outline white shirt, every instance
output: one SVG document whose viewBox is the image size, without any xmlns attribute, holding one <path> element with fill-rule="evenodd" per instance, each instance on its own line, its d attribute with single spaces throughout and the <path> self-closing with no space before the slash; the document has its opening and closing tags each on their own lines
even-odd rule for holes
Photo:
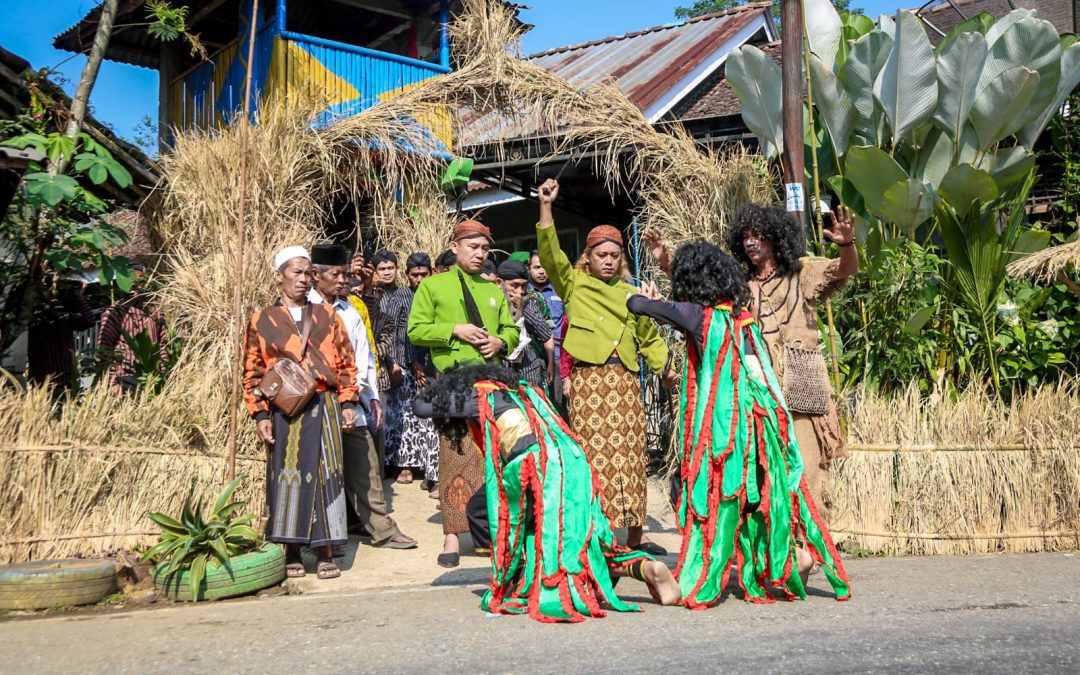
<svg viewBox="0 0 1080 675">
<path fill-rule="evenodd" d="M 357 409 L 357 427 L 367 425 L 364 409 L 370 409 L 370 401 L 379 401 L 379 392 L 375 356 L 370 344 L 366 327 L 360 314 L 348 301 L 336 297 L 332 306 L 345 325 L 349 338 L 354 350 L 357 370 L 357 382 L 361 400 L 364 404 L 363 408 Z M 308 298 L 311 303 L 323 304 L 327 301 L 313 287 L 309 292 Z"/>
</svg>

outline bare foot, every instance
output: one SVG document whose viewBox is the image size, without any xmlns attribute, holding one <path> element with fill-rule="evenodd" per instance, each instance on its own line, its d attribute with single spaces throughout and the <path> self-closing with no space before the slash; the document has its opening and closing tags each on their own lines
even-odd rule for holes
<svg viewBox="0 0 1080 675">
<path fill-rule="evenodd" d="M 646 561 L 642 567 L 642 572 L 650 586 L 659 597 L 662 605 L 672 605 L 678 603 L 681 599 L 681 590 L 671 571 L 664 563 L 657 561 Z"/>
<path fill-rule="evenodd" d="M 814 561 L 810 553 L 803 545 L 796 546 L 796 556 L 797 570 L 803 585 L 805 587 L 808 581 L 809 575 L 814 565 Z"/>
</svg>

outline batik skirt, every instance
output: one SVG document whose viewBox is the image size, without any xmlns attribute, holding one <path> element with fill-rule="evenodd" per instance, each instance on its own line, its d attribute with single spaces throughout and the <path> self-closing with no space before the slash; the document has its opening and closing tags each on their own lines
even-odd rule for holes
<svg viewBox="0 0 1080 675">
<path fill-rule="evenodd" d="M 579 438 L 593 467 L 599 476 L 603 490 L 603 508 L 616 528 L 646 525 L 646 424 L 639 377 L 619 363 L 599 366 L 578 366 L 572 372 L 569 408 L 571 426 Z"/>
<path fill-rule="evenodd" d="M 400 468 L 418 468 L 423 471 L 425 479 L 433 482 L 438 480 L 439 455 L 439 437 L 431 420 L 418 418 L 413 412 L 413 403 L 419 391 L 415 377 L 411 372 L 404 372 L 402 384 L 386 392 L 385 411 L 386 419 L 384 423 L 388 466 Z"/>
<path fill-rule="evenodd" d="M 459 534 L 468 532 L 469 528 L 466 513 L 466 505 L 475 493 L 484 485 L 485 469 L 483 456 L 470 435 L 462 440 L 460 451 L 445 437 L 440 437 L 439 466 L 439 497 L 444 534 Z"/>
<path fill-rule="evenodd" d="M 347 541 L 346 518 L 346 498 L 344 493 L 341 424 L 341 410 L 335 391 L 316 393 L 302 413 L 290 419 L 277 410 L 273 414 L 273 430 L 275 441 L 268 464 L 266 489 L 269 517 L 266 527 L 266 538 L 271 542 L 305 544 L 313 548 L 329 545 L 343 545 Z"/>
</svg>

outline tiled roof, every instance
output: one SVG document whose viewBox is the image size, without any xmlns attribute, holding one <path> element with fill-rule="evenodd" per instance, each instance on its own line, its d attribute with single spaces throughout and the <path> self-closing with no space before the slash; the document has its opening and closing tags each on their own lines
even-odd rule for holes
<svg viewBox="0 0 1080 675">
<path fill-rule="evenodd" d="M 1012 11 L 1013 7 L 1033 9 L 1037 10 L 1037 17 L 1051 22 L 1059 33 L 1072 32 L 1076 30 L 1073 3 L 1066 0 L 952 0 L 955 7 L 945 3 L 922 10 L 919 15 L 943 33 L 947 34 L 951 29 L 964 20 L 985 12 L 999 18 Z M 932 29 L 927 29 L 929 36 L 936 45 L 942 36 Z"/>
</svg>

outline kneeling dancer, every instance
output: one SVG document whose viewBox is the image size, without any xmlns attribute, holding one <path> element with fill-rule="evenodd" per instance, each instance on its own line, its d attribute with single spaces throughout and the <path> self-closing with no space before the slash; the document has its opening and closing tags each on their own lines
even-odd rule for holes
<svg viewBox="0 0 1080 675">
<path fill-rule="evenodd" d="M 820 564 L 840 601 L 851 595 L 846 573 L 831 537 L 808 490 L 791 412 L 787 409 L 762 336 L 752 316 L 744 309 L 750 294 L 738 263 L 713 244 L 701 242 L 685 245 L 677 251 L 672 269 L 672 292 L 678 302 L 663 302 L 651 284 L 627 301 L 629 311 L 669 323 L 684 331 L 689 348 L 680 403 L 681 492 L 677 509 L 677 523 L 683 535 L 677 574 L 686 606 L 701 610 L 719 601 L 731 566 L 738 563 L 739 581 L 748 602 L 773 602 L 769 587 L 778 586 L 786 599 L 805 598 L 805 580 L 815 560 Z M 797 561 L 798 574 L 791 574 Z"/>
<path fill-rule="evenodd" d="M 417 416 L 433 418 L 437 427 L 459 448 L 469 429 L 484 456 L 486 499 L 492 545 L 492 582 L 481 603 L 486 611 L 498 613 L 526 613 L 541 622 L 576 622 L 605 615 L 602 603 L 617 611 L 636 611 L 640 608 L 620 600 L 613 591 L 612 577 L 631 576 L 645 582 L 653 596 L 664 605 L 679 602 L 680 590 L 669 569 L 646 553 L 619 546 L 602 508 L 600 483 L 583 450 L 544 393 L 522 380 L 512 371 L 493 365 L 473 365 L 451 370 L 424 390 L 414 405 Z"/>
</svg>

